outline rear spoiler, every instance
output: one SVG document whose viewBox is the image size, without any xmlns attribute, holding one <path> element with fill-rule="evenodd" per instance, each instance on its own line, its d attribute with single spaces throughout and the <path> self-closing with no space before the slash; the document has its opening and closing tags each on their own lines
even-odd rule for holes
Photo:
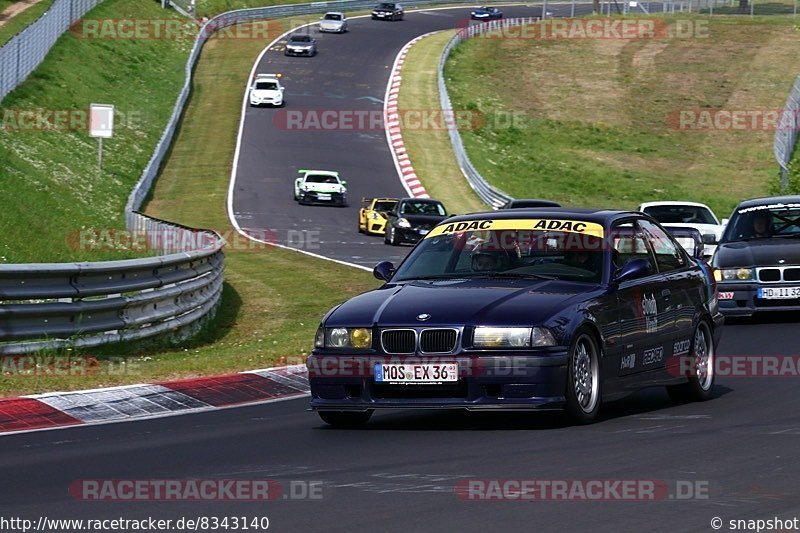
<svg viewBox="0 0 800 533">
<path fill-rule="evenodd" d="M 320 170 L 306 169 L 300 169 L 296 172 L 303 174 L 303 173 L 316 172 L 333 175 L 337 177 L 338 177 L 339 173 L 335 171 Z"/>
</svg>

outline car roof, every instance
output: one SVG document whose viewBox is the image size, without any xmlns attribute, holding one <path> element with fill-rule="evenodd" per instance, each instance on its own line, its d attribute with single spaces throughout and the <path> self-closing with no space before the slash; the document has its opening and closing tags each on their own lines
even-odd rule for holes
<svg viewBox="0 0 800 533">
<path fill-rule="evenodd" d="M 338 15 L 344 17 L 344 13 L 339 11 L 329 11 L 324 14 L 326 15 Z"/>
<path fill-rule="evenodd" d="M 438 200 L 430 198 L 413 197 L 409 197 L 407 198 L 403 198 L 398 201 L 403 202 L 409 202 L 414 201 L 428 203 L 434 203 L 441 204 L 442 202 Z"/>
<path fill-rule="evenodd" d="M 768 204 L 785 203 L 800 203 L 800 195 L 786 195 L 784 196 L 779 196 L 756 198 L 743 201 L 737 206 L 737 210 L 743 208 L 751 207 Z"/>
<path fill-rule="evenodd" d="M 489 218 L 494 219 L 518 219 L 522 218 L 539 219 L 564 219 L 575 218 L 585 221 L 603 224 L 615 219 L 631 215 L 641 217 L 647 217 L 635 211 L 612 210 L 588 208 L 517 208 L 519 209 L 500 210 L 474 213 L 450 217 L 446 222 L 480 220 Z"/>
<path fill-rule="evenodd" d="M 651 207 L 672 205 L 681 206 L 685 206 L 704 207 L 710 209 L 706 204 L 701 203 L 697 202 L 685 201 L 655 201 L 642 203 L 640 205 L 641 208 Z"/>
</svg>

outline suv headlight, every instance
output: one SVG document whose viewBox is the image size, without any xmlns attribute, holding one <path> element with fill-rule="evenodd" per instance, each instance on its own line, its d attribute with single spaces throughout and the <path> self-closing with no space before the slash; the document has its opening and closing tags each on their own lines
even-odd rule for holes
<svg viewBox="0 0 800 533">
<path fill-rule="evenodd" d="M 343 327 L 331 328 L 320 328 L 317 332 L 315 343 L 316 348 L 344 348 L 367 349 L 371 348 L 372 344 L 372 331 L 368 328 L 347 328 Z"/>
<path fill-rule="evenodd" d="M 401 217 L 398 221 L 397 225 L 402 228 L 410 228 L 411 226 L 410 222 L 406 219 Z"/>
<path fill-rule="evenodd" d="M 751 268 L 723 268 L 723 269 L 714 269 L 714 277 L 716 281 L 748 281 L 754 279 L 754 270 Z"/>
<path fill-rule="evenodd" d="M 555 346 L 556 342 L 552 334 L 547 328 L 537 327 L 533 328 L 515 327 L 486 327 L 482 326 L 475 328 L 473 336 L 473 346 L 476 348 L 518 348 Z"/>
</svg>

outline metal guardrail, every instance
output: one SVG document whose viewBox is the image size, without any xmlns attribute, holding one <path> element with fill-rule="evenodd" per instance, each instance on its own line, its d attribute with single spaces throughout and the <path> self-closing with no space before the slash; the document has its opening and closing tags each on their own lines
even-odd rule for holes
<svg viewBox="0 0 800 533">
<path fill-rule="evenodd" d="M 451 102 L 446 87 L 444 73 L 444 66 L 452 50 L 461 43 L 466 40 L 484 33 L 529 23 L 536 22 L 539 18 L 517 18 L 491 21 L 473 25 L 460 29 L 448 42 L 441 53 L 438 69 L 438 86 L 440 98 L 440 103 L 444 116 L 448 118 L 447 127 L 455 157 L 460 168 L 468 183 L 483 202 L 496 209 L 501 207 L 513 197 L 488 183 L 477 170 L 469 159 L 455 121 Z"/>
<path fill-rule="evenodd" d="M 91 9 L 98 5 L 103 0 L 54 0 L 48 11 L 16 35 L 0 48 L 0 101 L 30 75 L 43 60 L 59 37 L 75 22 Z"/>
<path fill-rule="evenodd" d="M 159 250 L 173 250 L 185 243 L 203 243 L 183 252 L 140 259 L 82 263 L 69 263 L 0 265 L 0 354 L 18 354 L 69 347 L 91 347 L 113 342 L 139 339 L 181 329 L 196 323 L 214 309 L 222 293 L 224 262 L 222 248 L 225 242 L 216 232 L 187 228 L 135 213 L 136 231 L 144 231 L 150 247 Z"/>
<path fill-rule="evenodd" d="M 780 118 L 774 140 L 774 151 L 776 159 L 780 167 L 780 172 L 781 176 L 780 183 L 781 191 L 786 192 L 788 188 L 788 175 L 789 171 L 788 166 L 791 159 L 798 140 L 798 136 L 800 132 L 800 74 L 795 80 Z"/>
</svg>

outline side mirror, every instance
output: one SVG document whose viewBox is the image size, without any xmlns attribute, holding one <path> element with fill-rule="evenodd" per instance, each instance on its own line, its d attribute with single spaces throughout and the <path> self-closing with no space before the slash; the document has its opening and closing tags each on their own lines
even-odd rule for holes
<svg viewBox="0 0 800 533">
<path fill-rule="evenodd" d="M 652 269 L 651 265 L 646 259 L 630 259 L 614 274 L 614 282 L 620 283 L 627 280 L 634 279 L 644 276 L 650 273 Z"/>
<path fill-rule="evenodd" d="M 388 281 L 392 276 L 395 272 L 395 268 L 392 262 L 388 261 L 383 261 L 374 266 L 373 273 L 374 277 L 380 280 L 384 281 Z"/>
<path fill-rule="evenodd" d="M 717 239 L 715 234 L 708 234 L 708 233 L 702 235 L 702 240 L 703 244 L 708 245 L 716 245 L 717 243 Z"/>
<path fill-rule="evenodd" d="M 723 227 L 727 225 L 730 219 L 728 218 L 723 218 L 721 222 L 721 224 Z"/>
<path fill-rule="evenodd" d="M 347 181 L 343 180 L 342 179 L 341 184 L 346 186 L 347 185 Z"/>
</svg>

